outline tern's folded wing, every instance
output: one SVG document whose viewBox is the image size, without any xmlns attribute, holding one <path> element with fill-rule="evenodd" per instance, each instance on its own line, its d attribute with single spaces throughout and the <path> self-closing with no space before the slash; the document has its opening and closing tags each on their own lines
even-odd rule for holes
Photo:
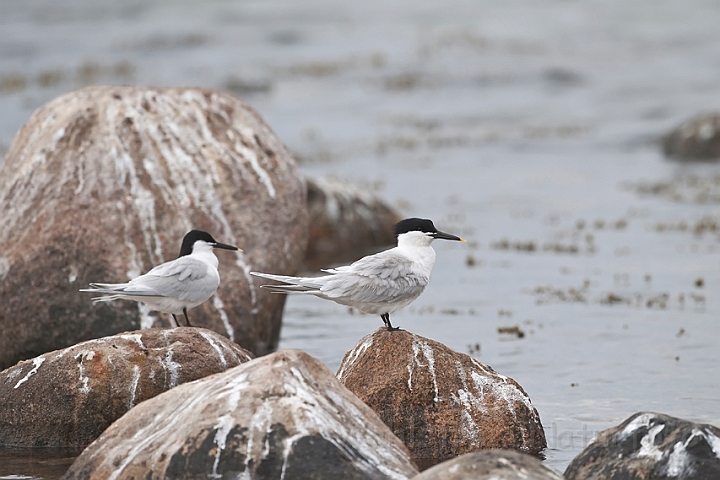
<svg viewBox="0 0 720 480">
<path fill-rule="evenodd" d="M 189 257 L 182 257 L 172 261 L 155 267 L 146 274 L 136 278 L 129 283 L 136 285 L 141 285 L 156 291 L 162 296 L 177 298 L 181 300 L 197 301 L 209 298 L 215 291 L 219 284 L 219 278 L 215 275 L 211 275 L 207 264 Z"/>
<path fill-rule="evenodd" d="M 430 280 L 427 276 L 418 274 L 414 271 L 412 261 L 403 256 L 397 255 L 382 255 L 388 252 L 383 252 L 370 257 L 366 257 L 356 262 L 349 267 L 338 271 L 329 277 L 321 289 L 322 294 L 327 297 L 333 299 L 343 298 L 358 303 L 369 302 L 398 301 L 408 298 L 414 298 L 421 293 Z"/>
</svg>

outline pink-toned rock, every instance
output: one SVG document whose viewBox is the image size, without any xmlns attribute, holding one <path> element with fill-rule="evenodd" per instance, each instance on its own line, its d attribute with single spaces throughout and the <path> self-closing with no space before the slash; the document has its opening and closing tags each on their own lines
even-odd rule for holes
<svg viewBox="0 0 720 480">
<path fill-rule="evenodd" d="M 354 261 L 369 253 L 373 253 L 381 247 L 394 246 L 395 240 L 393 225 L 402 219 L 391 207 L 377 197 L 351 185 L 329 178 L 306 178 L 309 221 L 309 242 L 304 261 L 303 270 L 312 271 L 335 264 Z"/>
<path fill-rule="evenodd" d="M 417 464 L 423 469 L 468 452 L 490 449 L 511 449 L 536 455 L 547 446 L 539 415 L 525 392 L 513 379 L 503 376 L 469 356 L 452 350 L 437 342 L 403 331 L 392 331 L 382 328 L 363 338 L 344 358 L 337 374 L 339 380 L 377 413 L 398 437 L 408 446 Z"/>
<path fill-rule="evenodd" d="M 331 371 L 319 361 L 300 351 L 288 350 L 262 357 L 214 376 L 180 386 L 140 404 L 112 425 L 80 455 L 65 475 L 64 480 L 184 479 L 217 478 L 342 480 L 347 479 L 406 479 L 418 474 L 407 449 L 369 408 L 336 380 Z"/>
<path fill-rule="evenodd" d="M 211 233 L 218 241 L 239 246 L 245 253 L 219 252 L 221 284 L 214 298 L 190 312 L 192 323 L 215 330 L 259 355 L 269 352 L 277 345 L 284 297 L 260 291 L 249 274 L 251 270 L 291 273 L 299 267 L 306 249 L 308 227 L 305 183 L 287 149 L 251 107 L 229 94 L 199 88 L 89 87 L 63 95 L 37 110 L 14 139 L 0 168 L 0 242 L 4 246 L 0 259 L 0 330 L 13 333 L 0 336 L 0 368 L 84 340 L 135 329 L 170 325 L 169 320 L 126 300 L 92 307 L 88 294 L 77 291 L 91 282 L 124 282 L 177 255 L 183 235 L 194 227 Z"/>
<path fill-rule="evenodd" d="M 24 361 L 0 373 L 0 397 L 2 401 L 0 412 L 0 445 L 23 446 L 85 446 L 95 439 L 114 421 L 138 404 L 178 385 L 224 371 L 252 359 L 252 354 L 213 331 L 200 328 L 181 327 L 174 329 L 151 329 L 131 332 L 89 341 Z"/>
</svg>

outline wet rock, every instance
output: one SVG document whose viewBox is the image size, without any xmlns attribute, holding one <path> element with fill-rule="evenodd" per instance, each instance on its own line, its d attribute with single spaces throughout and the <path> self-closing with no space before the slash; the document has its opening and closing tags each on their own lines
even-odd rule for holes
<svg viewBox="0 0 720 480">
<path fill-rule="evenodd" d="M 310 177 L 306 179 L 310 237 L 303 268 L 308 271 L 312 271 L 335 264 L 353 261 L 381 247 L 392 246 L 396 243 L 392 228 L 401 218 L 393 209 L 380 199 L 351 185 L 329 178 L 316 178 Z"/>
<path fill-rule="evenodd" d="M 252 357 L 250 353 L 215 332 L 199 328 L 182 327 L 174 329 L 151 329 L 126 333 L 85 342 L 22 362 L 0 373 L 0 395 L 3 407 L 0 411 L 0 445 L 31 447 L 40 446 L 47 447 L 85 446 L 95 439 L 114 421 L 138 404 L 180 384 L 208 376 L 249 361 Z"/>
<path fill-rule="evenodd" d="M 362 339 L 344 358 L 337 374 L 338 379 L 376 412 L 398 437 L 408 446 L 417 464 L 423 469 L 468 452 L 497 448 L 510 449 L 535 454 L 546 448 L 546 441 L 539 415 L 524 390 L 512 379 L 499 374 L 468 355 L 456 352 L 437 342 L 403 331 L 388 331 L 382 328 Z"/>
<path fill-rule="evenodd" d="M 562 476 L 554 472 L 547 467 L 538 459 L 529 455 L 509 450 L 487 450 L 487 451 L 468 453 L 434 466 L 418 475 L 412 480 L 563 480 Z"/>
<path fill-rule="evenodd" d="M 701 480 L 720 479 L 720 428 L 706 424 L 698 424 L 662 414 L 646 412 L 641 412 L 633 415 L 620 425 L 601 432 L 598 438 L 573 459 L 563 475 L 569 480 L 589 479 L 587 478 L 634 480 L 677 478 Z"/>
<path fill-rule="evenodd" d="M 14 139 L 0 169 L 0 241 L 4 247 L 0 260 L 0 329 L 13 334 L 0 336 L 0 368 L 85 340 L 134 329 L 170 325 L 168 319 L 126 300 L 93 307 L 88 294 L 77 291 L 91 282 L 124 282 L 177 255 L 182 237 L 192 228 L 208 231 L 221 242 L 238 245 L 245 253 L 219 252 L 221 284 L 214 298 L 190 312 L 193 324 L 213 329 L 257 354 L 265 354 L 277 345 L 284 297 L 259 291 L 249 274 L 250 270 L 294 273 L 301 261 L 307 244 L 306 186 L 286 148 L 252 108 L 229 94 L 198 88 L 159 89 L 140 87 L 88 87 L 59 97 L 37 110 Z"/>
<path fill-rule="evenodd" d="M 110 475 L 117 480 L 134 478 L 153 479 L 167 478 L 186 479 L 206 478 L 367 479 L 404 479 L 418 474 L 406 448 L 367 406 L 341 385 L 321 362 L 300 351 L 288 350 L 262 357 L 220 374 L 178 387 L 140 404 L 112 425 L 78 457 L 63 479 L 107 479 Z"/>
<path fill-rule="evenodd" d="M 686 121 L 664 136 L 662 140 L 665 155 L 683 160 L 715 160 L 720 159 L 720 113 L 711 112 L 701 114 Z"/>
</svg>

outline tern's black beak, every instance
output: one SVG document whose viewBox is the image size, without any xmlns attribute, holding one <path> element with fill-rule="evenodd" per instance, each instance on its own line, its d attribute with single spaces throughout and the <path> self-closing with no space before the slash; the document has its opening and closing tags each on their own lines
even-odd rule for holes
<svg viewBox="0 0 720 480">
<path fill-rule="evenodd" d="M 211 245 L 214 248 L 218 248 L 242 252 L 242 250 L 238 247 L 220 243 L 215 243 Z"/>
<path fill-rule="evenodd" d="M 466 240 L 465 240 L 460 237 L 450 234 L 438 231 L 431 234 L 431 236 L 437 239 L 453 240 L 455 241 L 466 242 Z"/>
</svg>

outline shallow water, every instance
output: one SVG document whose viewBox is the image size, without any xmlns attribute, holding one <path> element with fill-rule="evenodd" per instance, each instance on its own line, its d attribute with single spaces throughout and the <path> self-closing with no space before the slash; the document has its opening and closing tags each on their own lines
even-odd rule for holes
<svg viewBox="0 0 720 480">
<path fill-rule="evenodd" d="M 15 133 L 36 107 L 61 93 L 88 84 L 198 85 L 232 90 L 255 106 L 301 161 L 305 172 L 342 178 L 376 192 L 406 215 L 432 218 L 440 229 L 466 237 L 468 244 L 435 241 L 438 256 L 430 287 L 413 305 L 393 316 L 393 323 L 474 356 L 523 385 L 539 412 L 548 438 L 547 464 L 561 472 L 594 434 L 644 409 L 720 426 L 720 351 L 717 347 L 720 276 L 720 166 L 683 165 L 663 159 L 655 139 L 687 116 L 720 106 L 720 5 L 713 2 L 568 2 L 559 0 L 476 2 L 295 2 L 79 2 L 3 2 L 0 20 L 0 153 L 7 149 Z M 287 306 L 280 347 L 305 349 L 336 369 L 344 353 L 382 322 L 319 299 L 292 297 Z M 38 460 L 17 455 L 9 471 L 6 453 L 0 475 L 60 476 L 35 469 Z M 497 332 L 504 326 L 519 326 L 525 337 Z"/>
</svg>

